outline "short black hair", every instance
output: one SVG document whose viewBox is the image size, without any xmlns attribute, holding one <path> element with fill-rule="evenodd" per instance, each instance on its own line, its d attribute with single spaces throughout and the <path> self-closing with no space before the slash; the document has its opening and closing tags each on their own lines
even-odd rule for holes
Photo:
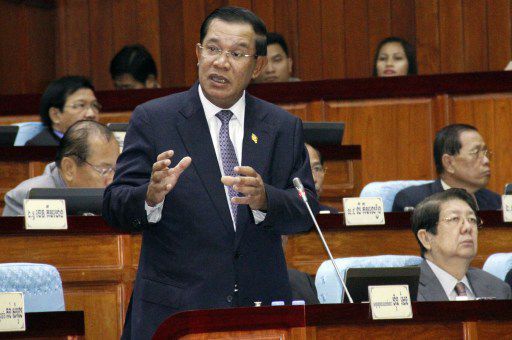
<svg viewBox="0 0 512 340">
<path fill-rule="evenodd" d="M 308 143 L 304 143 L 308 146 L 309 146 L 316 152 L 319 159 L 321 165 L 323 166 L 324 164 L 324 160 L 319 150 L 310 144 Z"/>
<path fill-rule="evenodd" d="M 374 77 L 378 76 L 377 69 L 377 63 L 381 48 L 386 44 L 394 42 L 400 43 L 404 50 L 406 57 L 408 61 L 408 70 L 407 75 L 417 75 L 418 71 L 417 70 L 417 64 L 415 48 L 409 43 L 404 39 L 397 37 L 387 37 L 379 42 L 378 46 L 375 53 L 373 63 L 373 75 Z"/>
<path fill-rule="evenodd" d="M 111 78 L 114 79 L 124 74 L 128 74 L 132 75 L 134 79 L 144 84 L 150 75 L 158 76 L 156 64 L 152 56 L 142 44 L 126 45 L 115 55 L 110 64 L 110 70 Z"/>
<path fill-rule="evenodd" d="M 431 195 L 418 204 L 414 210 L 411 219 L 412 230 L 420 247 L 421 255 L 423 258 L 426 251 L 426 249 L 419 240 L 417 234 L 420 229 L 424 229 L 428 232 L 434 235 L 437 234 L 437 226 L 439 219 L 441 205 L 448 201 L 457 199 L 466 202 L 471 208 L 480 222 L 477 212 L 478 209 L 474 197 L 468 193 L 465 189 L 455 188 L 450 188 L 450 189 Z"/>
<path fill-rule="evenodd" d="M 442 157 L 444 154 L 453 155 L 457 155 L 462 147 L 460 140 L 460 134 L 465 131 L 478 131 L 476 127 L 466 124 L 452 124 L 443 128 L 437 132 L 435 138 L 433 148 L 433 152 L 437 175 L 443 174 L 444 170 L 442 162 Z"/>
<path fill-rule="evenodd" d="M 284 38 L 282 35 L 276 32 L 271 32 L 267 33 L 267 46 L 274 44 L 279 44 L 285 53 L 288 58 L 289 56 L 288 47 Z"/>
<path fill-rule="evenodd" d="M 39 112 L 43 124 L 51 130 L 53 130 L 52 123 L 49 113 L 50 108 L 54 107 L 62 111 L 68 97 L 80 89 L 89 89 L 94 91 L 94 88 L 91 82 L 86 78 L 82 76 L 65 76 L 51 82 L 46 89 L 41 98 Z"/>
<path fill-rule="evenodd" d="M 108 142 L 115 138 L 113 132 L 101 123 L 90 120 L 80 120 L 71 125 L 66 132 L 61 140 L 57 150 L 57 153 L 55 161 L 58 168 L 60 168 L 62 160 L 65 157 L 75 156 L 78 165 L 82 164 L 86 161 L 90 154 L 90 136 L 99 136 L 104 138 Z"/>
<path fill-rule="evenodd" d="M 256 56 L 267 56 L 267 30 L 265 24 L 259 17 L 249 10 L 244 8 L 227 6 L 219 8 L 210 13 L 203 22 L 200 29 L 200 42 L 202 43 L 208 31 L 210 23 L 215 19 L 231 23 L 242 23 L 251 25 L 256 35 Z"/>
</svg>

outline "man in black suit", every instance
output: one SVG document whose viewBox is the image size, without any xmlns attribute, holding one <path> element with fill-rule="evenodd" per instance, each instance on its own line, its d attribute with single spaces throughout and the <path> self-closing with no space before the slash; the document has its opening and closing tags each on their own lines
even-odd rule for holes
<svg viewBox="0 0 512 340">
<path fill-rule="evenodd" d="M 108 223 L 118 228 L 143 231 L 139 266 L 134 286 L 132 303 L 126 318 L 123 338 L 149 339 L 162 321 L 172 314 L 183 310 L 251 306 L 258 300 L 267 305 L 276 300 L 291 301 L 291 293 L 281 241 L 281 235 L 306 231 L 313 225 L 291 181 L 298 176 L 302 181 L 315 213 L 318 208 L 300 120 L 277 106 L 251 96 L 245 90 L 251 79 L 257 76 L 266 62 L 266 29 L 264 23 L 248 9 L 225 7 L 214 11 L 202 22 L 200 40 L 196 47 L 199 81 L 187 91 L 160 98 L 141 105 L 133 112 L 113 183 L 105 190 L 103 215 Z"/>
<path fill-rule="evenodd" d="M 94 88 L 90 81 L 84 77 L 80 76 L 66 76 L 53 81 L 48 86 L 42 96 L 39 109 L 41 120 L 45 127 L 42 131 L 27 142 L 26 145 L 33 146 L 58 146 L 61 139 L 69 127 L 78 121 L 83 120 L 90 120 L 99 121 L 99 114 L 101 107 L 94 94 Z"/>
<path fill-rule="evenodd" d="M 463 188 L 475 197 L 479 210 L 497 210 L 501 208 L 501 196 L 485 188 L 489 182 L 490 174 L 489 162 L 491 154 L 486 145 L 484 140 L 475 127 L 464 124 L 453 124 L 445 127 L 436 134 L 434 145 L 434 160 L 439 178 L 432 183 L 406 188 L 397 193 L 393 205 L 392 211 L 403 211 L 407 207 L 414 207 L 425 198 L 435 193 L 451 188 Z"/>
</svg>

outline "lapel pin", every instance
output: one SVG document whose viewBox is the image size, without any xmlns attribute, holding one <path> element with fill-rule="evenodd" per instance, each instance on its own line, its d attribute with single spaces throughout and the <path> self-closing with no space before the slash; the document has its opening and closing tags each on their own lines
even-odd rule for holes
<svg viewBox="0 0 512 340">
<path fill-rule="evenodd" d="M 251 136 L 252 141 L 256 144 L 258 143 L 258 138 L 253 132 Z"/>
</svg>

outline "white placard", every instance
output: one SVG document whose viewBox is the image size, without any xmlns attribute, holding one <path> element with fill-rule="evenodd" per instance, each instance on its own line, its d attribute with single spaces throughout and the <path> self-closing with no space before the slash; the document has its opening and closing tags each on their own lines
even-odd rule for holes
<svg viewBox="0 0 512 340">
<path fill-rule="evenodd" d="M 22 292 L 2 292 L 0 295 L 0 332 L 21 331 L 25 331 L 26 328 L 25 323 L 24 297 Z"/>
<path fill-rule="evenodd" d="M 61 199 L 24 199 L 25 228 L 31 230 L 54 229 L 68 229 L 65 200 Z"/>
<path fill-rule="evenodd" d="M 512 222 L 512 195 L 502 195 L 502 204 L 503 218 L 504 222 Z"/>
<path fill-rule="evenodd" d="M 372 313 L 372 318 L 375 320 L 388 319 L 409 319 L 413 317 L 412 308 L 408 285 L 387 285 L 383 286 L 369 286 L 368 289 L 369 296 Z"/>
<path fill-rule="evenodd" d="M 343 198 L 345 224 L 348 226 L 359 225 L 381 225 L 385 224 L 384 210 L 382 198 L 378 197 L 356 197 L 352 198 Z"/>
</svg>

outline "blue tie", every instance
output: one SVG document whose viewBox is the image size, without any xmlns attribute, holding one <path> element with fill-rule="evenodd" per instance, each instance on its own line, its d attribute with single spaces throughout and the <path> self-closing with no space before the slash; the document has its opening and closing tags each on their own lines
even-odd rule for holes
<svg viewBox="0 0 512 340">
<path fill-rule="evenodd" d="M 233 114 L 230 110 L 223 110 L 216 114 L 216 115 L 220 120 L 222 124 L 220 129 L 219 136 L 219 142 L 224 175 L 229 176 L 238 176 L 234 171 L 234 167 L 238 166 L 238 162 L 233 144 L 230 138 L 229 133 L 229 123 L 231 118 Z M 237 213 L 237 204 L 231 202 L 231 198 L 236 197 L 238 193 L 230 186 L 228 186 L 228 190 L 233 218 L 234 221 L 236 221 Z"/>
</svg>

